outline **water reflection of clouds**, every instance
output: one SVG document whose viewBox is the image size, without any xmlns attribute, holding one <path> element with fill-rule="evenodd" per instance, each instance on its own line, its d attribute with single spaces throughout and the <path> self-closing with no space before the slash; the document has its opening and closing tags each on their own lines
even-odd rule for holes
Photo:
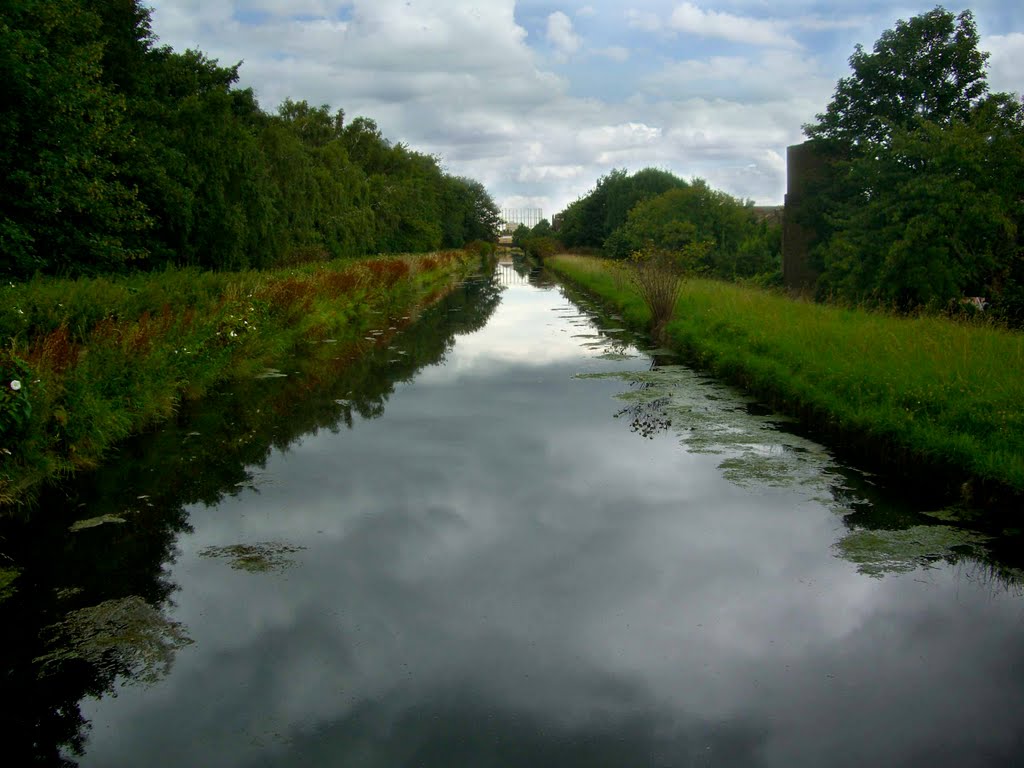
<svg viewBox="0 0 1024 768">
<path fill-rule="evenodd" d="M 881 581 L 865 578 L 831 551 L 843 523 L 822 505 L 788 488 L 738 488 L 715 471 L 720 457 L 687 453 L 672 434 L 641 440 L 612 419 L 621 382 L 570 378 L 586 360 L 569 336 L 532 325 L 558 295 L 511 290 L 485 331 L 459 339 L 449 358 L 461 374 L 444 369 L 397 388 L 382 419 L 356 422 L 352 431 L 311 435 L 267 463 L 276 483 L 191 512 L 195 533 L 182 539 L 172 577 L 180 586 L 173 618 L 186 625 L 197 644 L 181 652 L 170 679 L 144 696 L 131 688 L 90 708 L 97 721 L 85 765 L 132 765 L 143 752 L 148 765 L 332 764 L 358 753 L 367 765 L 452 764 L 443 739 L 467 745 L 467 765 L 494 743 L 531 750 L 532 761 L 492 755 L 494 765 L 601 765 L 609 755 L 642 765 L 702 760 L 760 766 L 898 764 L 952 765 L 966 753 L 969 729 L 998 755 L 1010 749 L 1023 687 L 991 683 L 1020 676 L 1019 601 L 971 598 L 950 569 L 929 571 L 927 587 L 908 576 Z M 279 574 L 247 574 L 197 555 L 204 547 L 268 539 L 302 545 L 294 567 Z M 935 696 L 935 679 L 948 679 L 958 696 Z M 549 336 L 566 342 L 542 365 Z M 459 387 L 441 386 L 457 374 Z"/>
<path fill-rule="evenodd" d="M 455 350 L 450 354 L 445 366 L 435 366 L 424 371 L 419 378 L 420 383 L 449 383 L 466 375 L 498 374 L 512 366 L 540 367 L 554 363 L 579 360 L 582 342 L 567 332 L 564 314 L 554 310 L 571 307 L 556 290 L 542 291 L 528 285 L 512 285 L 507 288 L 502 304 L 485 328 L 473 334 L 459 337 Z"/>
</svg>

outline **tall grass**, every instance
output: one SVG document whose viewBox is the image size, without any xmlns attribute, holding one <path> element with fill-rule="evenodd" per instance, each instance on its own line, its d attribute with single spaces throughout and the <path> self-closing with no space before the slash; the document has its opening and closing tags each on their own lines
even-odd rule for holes
<svg viewBox="0 0 1024 768">
<path fill-rule="evenodd" d="M 770 400 L 775 406 L 829 431 L 839 443 L 853 444 L 919 474 L 944 469 L 947 474 L 933 475 L 940 482 L 972 480 L 1024 494 L 1024 334 L 981 323 L 926 316 L 908 317 L 796 301 L 758 289 L 707 280 L 690 280 L 685 283 L 666 331 L 669 343 L 687 353 L 696 363 Z M 633 287 L 616 281 L 601 260 L 561 256 L 548 261 L 549 267 L 618 305 L 628 321 L 639 327 L 650 320 Z"/>
<path fill-rule="evenodd" d="M 178 269 L 150 275 L 70 280 L 43 278 L 0 288 L 0 506 L 18 504 L 39 481 L 96 465 L 118 441 L 172 415 L 181 398 L 198 398 L 218 382 L 259 372 L 302 344 L 333 338 L 342 343 L 359 341 L 385 316 L 403 314 L 416 302 L 443 294 L 454 278 L 480 259 L 475 253 L 453 251 L 423 255 L 311 264 L 270 272 L 213 273 Z"/>
</svg>

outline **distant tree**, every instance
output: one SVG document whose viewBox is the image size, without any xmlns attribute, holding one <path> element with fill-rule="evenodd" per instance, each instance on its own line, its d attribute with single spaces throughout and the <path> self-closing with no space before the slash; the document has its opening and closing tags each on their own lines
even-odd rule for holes
<svg viewBox="0 0 1024 768">
<path fill-rule="evenodd" d="M 697 179 L 683 187 L 673 189 L 637 204 L 630 212 L 624 225 L 615 231 L 606 241 L 605 253 L 612 258 L 626 259 L 639 250 L 651 247 L 667 251 L 680 251 L 696 244 L 705 244 L 695 252 L 701 253 L 701 263 L 694 266 L 711 275 L 724 278 L 750 277 L 773 269 L 778 257 L 769 228 L 757 222 L 751 205 L 710 187 L 704 180 Z"/>
<path fill-rule="evenodd" d="M 553 235 L 553 230 L 550 222 L 546 219 L 541 219 L 530 231 L 531 235 L 537 237 L 537 236 L 548 237 Z"/>
<path fill-rule="evenodd" d="M 686 182 L 667 171 L 651 168 L 646 168 L 631 175 L 624 169 L 616 169 L 599 178 L 593 190 L 566 208 L 560 215 L 562 223 L 558 233 L 567 247 L 604 247 L 607 239 L 614 231 L 623 225 L 630 210 L 638 203 L 656 196 L 671 189 L 686 186 Z"/>
<path fill-rule="evenodd" d="M 512 237 L 512 243 L 515 248 L 524 248 L 525 242 L 530 236 L 530 228 L 523 224 L 519 224 L 513 232 Z"/>
<path fill-rule="evenodd" d="M 469 189 L 471 204 L 471 213 L 467 230 L 467 240 L 480 240 L 491 242 L 496 240 L 501 221 L 500 210 L 495 202 L 484 186 L 480 182 L 470 179 L 462 178 L 461 180 Z"/>
</svg>

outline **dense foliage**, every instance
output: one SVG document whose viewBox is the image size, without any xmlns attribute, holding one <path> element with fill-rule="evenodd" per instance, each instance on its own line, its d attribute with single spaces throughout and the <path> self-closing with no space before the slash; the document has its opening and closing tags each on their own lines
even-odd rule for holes
<svg viewBox="0 0 1024 768">
<path fill-rule="evenodd" d="M 224 67 L 197 50 L 179 53 L 158 44 L 150 28 L 149 13 L 137 0 L 8 0 L 0 6 L 0 162 L 5 187 L 0 203 L 0 275 L 18 280 L 39 272 L 73 275 L 117 272 L 172 264 L 214 268 L 260 267 L 379 252 L 421 252 L 494 238 L 499 218 L 497 207 L 480 183 L 443 173 L 436 159 L 384 139 L 373 120 L 357 118 L 346 125 L 343 112 L 287 100 L 274 114 L 262 111 L 250 89 L 237 88 L 238 66 Z"/>
<path fill-rule="evenodd" d="M 600 178 L 592 191 L 568 206 L 559 216 L 559 231 L 562 242 L 569 248 L 586 247 L 601 248 L 611 234 L 625 223 L 629 212 L 637 203 L 673 189 L 684 186 L 685 182 L 663 169 L 648 168 L 631 175 L 622 169 L 617 169 Z"/>
<path fill-rule="evenodd" d="M 988 54 L 980 51 L 977 30 L 969 10 L 957 16 L 939 7 L 885 31 L 869 54 L 859 46 L 849 60 L 853 73 L 839 82 L 832 102 L 805 131 L 831 162 L 809 214 L 820 238 L 814 256 L 819 273 L 818 294 L 850 301 L 877 302 L 900 308 L 955 305 L 963 296 L 984 296 L 998 313 L 1012 321 L 1024 320 L 1024 112 L 1015 96 L 988 93 L 985 70 Z"/>
<path fill-rule="evenodd" d="M 750 201 L 741 201 L 711 187 L 703 180 L 684 181 L 667 171 L 648 168 L 631 175 L 623 170 L 616 170 L 601 178 L 590 193 L 574 202 L 556 218 L 559 224 L 557 235 L 567 248 L 601 248 L 607 257 L 625 259 L 648 248 L 676 251 L 699 252 L 702 256 L 693 266 L 694 270 L 713 276 L 728 279 L 761 277 L 767 280 L 778 279 L 781 261 L 781 227 L 776 223 L 759 216 Z"/>
</svg>

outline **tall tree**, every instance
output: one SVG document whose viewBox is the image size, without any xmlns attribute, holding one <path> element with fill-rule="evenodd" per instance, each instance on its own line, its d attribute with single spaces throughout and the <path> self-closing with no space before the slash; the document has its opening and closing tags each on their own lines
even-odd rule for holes
<svg viewBox="0 0 1024 768">
<path fill-rule="evenodd" d="M 978 48 L 979 39 L 972 13 L 965 10 L 957 16 L 940 7 L 906 21 L 900 19 L 893 29 L 884 31 L 869 54 L 858 44 L 849 60 L 853 73 L 838 82 L 832 101 L 824 113 L 816 115 L 818 122 L 803 126 L 808 138 L 829 140 L 849 149 L 867 149 L 868 145 L 886 142 L 895 128 L 909 128 L 921 119 L 944 125 L 955 119 L 966 119 L 987 91 L 985 67 L 989 55 Z"/>
<path fill-rule="evenodd" d="M 1020 102 L 1005 94 L 989 95 L 985 71 L 988 54 L 980 51 L 977 31 L 970 11 L 954 14 L 939 7 L 885 31 L 868 54 L 859 45 L 849 60 L 854 73 L 838 82 L 833 100 L 815 124 L 804 126 L 808 137 L 818 140 L 831 161 L 830 171 L 814 197 L 821 240 L 815 254 L 821 274 L 817 293 L 853 301 L 877 301 L 907 309 L 922 304 L 943 305 L 966 294 L 996 297 L 1014 283 L 1019 258 L 1021 222 L 1022 126 Z"/>
</svg>

